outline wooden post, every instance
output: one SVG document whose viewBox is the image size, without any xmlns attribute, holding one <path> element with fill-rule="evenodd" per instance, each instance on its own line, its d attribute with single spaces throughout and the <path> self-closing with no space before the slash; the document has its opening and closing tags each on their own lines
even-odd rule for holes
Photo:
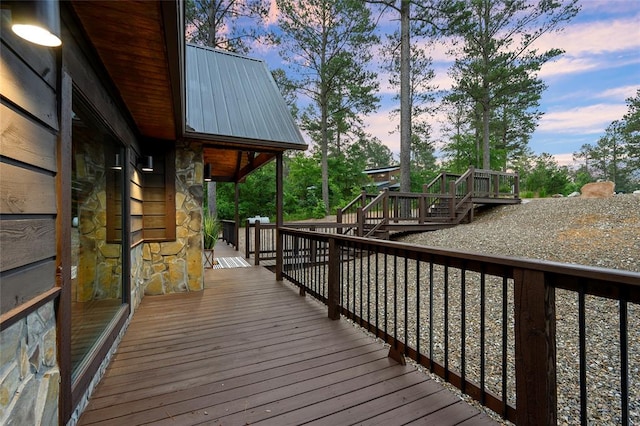
<svg viewBox="0 0 640 426">
<path fill-rule="evenodd" d="M 545 272 L 519 269 L 514 271 L 515 349 L 517 425 L 555 425 L 557 420 L 556 372 L 555 288 L 545 285 Z"/>
<path fill-rule="evenodd" d="M 339 304 L 340 300 L 340 268 L 341 268 L 339 252 L 339 248 L 334 238 L 329 238 L 329 251 L 328 274 L 328 293 L 327 297 L 328 313 L 328 317 L 333 320 L 339 320 L 340 318 Z"/>
<path fill-rule="evenodd" d="M 245 258 L 248 259 L 250 258 L 250 224 L 248 218 L 245 222 Z"/>
<path fill-rule="evenodd" d="M 364 234 L 364 225 L 365 221 L 364 218 L 363 209 L 364 208 L 360 207 L 357 210 L 357 236 L 362 237 Z"/>
<path fill-rule="evenodd" d="M 276 157 L 276 234 L 276 268 L 275 273 L 277 281 L 283 281 L 283 263 L 284 259 L 283 252 L 283 242 L 282 237 L 280 234 L 280 230 L 283 225 L 283 169 L 284 171 L 283 162 L 283 153 L 279 152 Z"/>
<path fill-rule="evenodd" d="M 342 209 L 338 208 L 336 214 L 336 221 L 338 224 L 342 224 Z M 342 234 L 342 228 L 338 227 L 336 231 L 337 234 Z"/>
<path fill-rule="evenodd" d="M 455 221 L 456 215 L 456 200 L 455 185 L 455 181 L 454 183 L 453 181 L 449 183 L 449 193 L 450 197 L 449 206 L 449 216 L 451 221 Z"/>
<path fill-rule="evenodd" d="M 234 238 L 235 250 L 238 251 L 239 249 L 239 230 L 240 226 L 239 209 L 239 185 L 236 181 L 235 186 L 235 214 L 234 218 L 235 222 Z M 245 246 L 247 241 L 245 240 Z"/>
<path fill-rule="evenodd" d="M 517 171 L 516 172 L 514 178 L 514 186 L 513 190 L 514 194 L 514 198 L 519 198 L 519 175 Z"/>
<path fill-rule="evenodd" d="M 255 220 L 254 235 L 254 265 L 259 267 L 260 261 L 261 239 L 261 231 L 260 220 Z"/>
<path fill-rule="evenodd" d="M 383 199 L 383 215 L 385 223 L 389 223 L 389 205 L 388 207 L 389 201 L 389 189 L 385 187 L 385 195 Z"/>
</svg>

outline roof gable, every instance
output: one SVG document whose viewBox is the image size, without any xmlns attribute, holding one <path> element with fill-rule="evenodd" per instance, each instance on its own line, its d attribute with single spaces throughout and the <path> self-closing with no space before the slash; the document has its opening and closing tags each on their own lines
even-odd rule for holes
<svg viewBox="0 0 640 426">
<path fill-rule="evenodd" d="M 235 140 L 244 142 L 253 141 L 259 145 L 266 143 L 275 148 L 307 149 L 307 146 L 275 82 L 264 61 L 246 57 L 220 50 L 187 44 L 186 51 L 186 134 L 197 135 L 201 138 L 231 142 Z"/>
</svg>

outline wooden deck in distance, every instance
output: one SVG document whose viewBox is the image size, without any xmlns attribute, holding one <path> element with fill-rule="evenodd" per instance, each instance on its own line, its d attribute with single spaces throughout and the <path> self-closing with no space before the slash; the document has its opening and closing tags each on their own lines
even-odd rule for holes
<svg viewBox="0 0 640 426">
<path fill-rule="evenodd" d="M 277 282 L 273 273 L 262 267 L 207 270 L 206 289 L 202 292 L 145 298 L 135 315 L 105 376 L 97 388 L 80 420 L 79 425 L 191 425 L 196 424 L 229 425 L 261 424 L 272 425 L 303 424 L 378 424 L 480 425 L 497 423 L 410 365 L 402 366 L 387 358 L 387 349 L 373 338 L 344 321 L 329 321 L 325 306 L 300 296 L 289 284 Z"/>
</svg>

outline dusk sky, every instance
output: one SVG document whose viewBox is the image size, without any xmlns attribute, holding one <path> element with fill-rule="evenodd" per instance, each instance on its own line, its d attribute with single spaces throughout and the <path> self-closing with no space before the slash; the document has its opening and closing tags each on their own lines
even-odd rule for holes
<svg viewBox="0 0 640 426">
<path fill-rule="evenodd" d="M 572 164 L 572 156 L 584 143 L 595 144 L 611 121 L 622 118 L 626 110 L 625 99 L 633 96 L 640 87 L 640 0 L 581 0 L 581 11 L 561 32 L 547 35 L 538 41 L 540 50 L 551 47 L 565 49 L 565 54 L 542 67 L 540 76 L 548 86 L 541 99 L 541 110 L 544 114 L 530 142 L 530 147 L 537 155 L 544 152 L 554 155 L 560 164 Z M 379 71 L 382 102 L 378 112 L 366 118 L 367 132 L 376 136 L 392 150 L 397 159 L 399 151 L 399 134 L 388 134 L 397 126 L 389 117 L 389 111 L 395 108 L 392 89 L 388 85 L 388 77 Z M 446 48 L 440 47 L 430 51 L 436 75 L 434 82 L 440 89 L 445 89 L 451 85 L 447 70 L 453 61 L 445 52 Z M 252 57 L 263 57 L 271 69 L 285 67 L 279 56 L 263 51 L 253 51 Z M 429 120 L 434 128 L 434 139 L 438 139 L 438 114 Z M 396 20 L 387 25 L 398 25 Z"/>
</svg>

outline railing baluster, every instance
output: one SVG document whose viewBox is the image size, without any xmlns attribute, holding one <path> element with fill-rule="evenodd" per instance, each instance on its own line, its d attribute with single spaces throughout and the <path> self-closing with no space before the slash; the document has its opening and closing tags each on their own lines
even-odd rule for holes
<svg viewBox="0 0 640 426">
<path fill-rule="evenodd" d="M 408 275 L 408 258 L 405 252 L 404 257 L 404 317 L 404 345 L 405 350 L 404 351 L 405 355 L 408 355 L 409 351 L 408 330 L 408 279 L 407 281 Z"/>
<path fill-rule="evenodd" d="M 394 327 L 393 338 L 393 347 L 397 350 L 397 309 L 397 252 L 394 251 L 394 255 L 393 259 L 394 263 L 394 274 L 393 283 L 394 287 L 393 296 L 393 323 Z"/>
<path fill-rule="evenodd" d="M 376 253 L 375 262 L 375 277 L 376 275 L 375 284 L 375 319 L 376 335 L 378 334 L 379 326 L 379 314 L 378 316 L 379 308 L 379 258 L 378 253 Z"/>
<path fill-rule="evenodd" d="M 466 288 L 465 283 L 466 277 L 465 262 L 463 262 L 461 269 L 461 295 L 460 299 L 461 311 L 461 349 L 460 362 L 461 386 L 461 390 L 464 394 L 466 391 L 466 322 L 466 296 L 465 292 Z"/>
<path fill-rule="evenodd" d="M 443 300 L 444 308 L 444 360 L 445 376 L 444 378 L 448 383 L 449 379 L 449 364 L 448 351 L 449 347 L 448 342 L 449 338 L 448 327 L 449 329 L 448 319 L 449 307 L 448 300 L 449 300 L 448 293 L 449 266 L 446 263 L 444 266 L 444 296 Z"/>
<path fill-rule="evenodd" d="M 384 329 L 385 341 L 388 334 L 388 255 L 386 250 L 384 256 Z"/>
<path fill-rule="evenodd" d="M 486 311 L 486 293 L 485 295 L 486 278 L 483 265 L 480 278 L 480 329 L 480 380 L 481 392 L 480 401 L 483 406 L 486 402 L 486 391 L 485 368 L 485 343 Z"/>
<path fill-rule="evenodd" d="M 416 359 L 417 363 L 420 364 L 421 362 L 420 327 L 421 316 L 420 315 L 421 306 L 420 301 L 420 266 L 421 262 L 418 260 L 416 260 L 416 280 L 415 284 L 416 294 Z"/>
<path fill-rule="evenodd" d="M 502 386 L 502 413 L 503 419 L 507 417 L 508 402 L 507 389 L 507 351 L 508 329 L 507 325 L 508 317 L 508 282 L 506 277 L 503 277 L 502 284 L 502 366 L 501 370 Z"/>
<path fill-rule="evenodd" d="M 622 425 L 625 426 L 629 425 L 629 392 L 628 383 L 629 383 L 628 372 L 628 314 L 626 298 L 623 290 L 619 304 L 620 337 L 620 349 L 621 395 L 621 417 Z"/>
<path fill-rule="evenodd" d="M 433 320 L 434 304 L 434 298 L 433 294 L 434 290 L 434 262 L 433 255 L 431 255 L 429 271 L 429 336 L 429 354 L 430 364 L 429 368 L 431 373 L 435 372 L 434 371 L 434 363 L 433 361 L 434 357 L 433 350 L 434 346 L 433 341 L 433 330 L 434 324 Z"/>
<path fill-rule="evenodd" d="M 367 330 L 371 332 L 371 293 L 370 288 L 371 278 L 370 274 L 371 270 L 371 251 L 367 247 L 367 321 L 366 319 L 367 325 Z"/>
<path fill-rule="evenodd" d="M 360 267 L 359 274 L 360 278 L 359 299 L 359 325 L 362 326 L 363 322 L 363 303 L 364 299 L 363 294 L 364 277 L 363 264 L 363 258 L 362 256 L 364 252 L 361 248 L 360 251 L 360 260 L 359 258 Z"/>
<path fill-rule="evenodd" d="M 578 301 L 579 353 L 579 371 L 580 405 L 580 422 L 582 426 L 587 425 L 588 421 L 587 386 L 586 359 L 586 326 L 585 303 L 585 286 L 583 281 L 579 284 Z"/>
</svg>

